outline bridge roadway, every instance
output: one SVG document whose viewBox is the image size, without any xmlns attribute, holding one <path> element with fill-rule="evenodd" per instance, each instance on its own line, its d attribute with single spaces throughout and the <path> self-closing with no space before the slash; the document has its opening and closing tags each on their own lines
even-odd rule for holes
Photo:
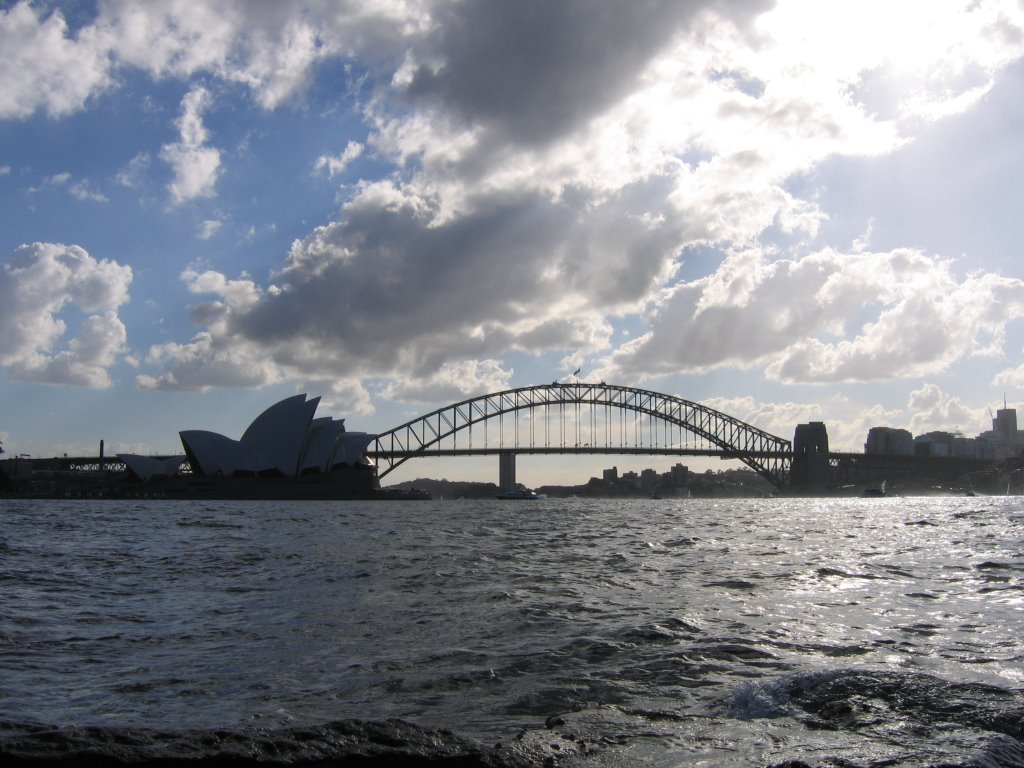
<svg viewBox="0 0 1024 768">
<path fill-rule="evenodd" d="M 751 452 L 730 451 L 721 449 L 708 449 L 669 447 L 608 447 L 584 445 L 580 446 L 553 447 L 547 446 L 532 446 L 480 448 L 438 448 L 427 451 L 414 450 L 378 452 L 369 450 L 366 455 L 371 458 L 406 459 L 421 457 L 452 457 L 490 455 L 572 454 L 698 456 L 726 459 L 740 459 L 744 458 L 787 460 L 792 458 L 792 452 L 773 452 L 769 451 Z"/>
</svg>

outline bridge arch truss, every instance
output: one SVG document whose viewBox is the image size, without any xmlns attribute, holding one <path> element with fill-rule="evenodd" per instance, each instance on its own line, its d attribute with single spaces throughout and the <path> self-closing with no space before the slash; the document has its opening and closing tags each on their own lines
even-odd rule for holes
<svg viewBox="0 0 1024 768">
<path fill-rule="evenodd" d="M 671 395 L 618 385 L 556 382 L 549 385 L 536 385 L 479 396 L 440 408 L 378 435 L 365 453 L 377 461 L 379 477 L 383 477 L 413 457 L 512 453 L 570 453 L 706 455 L 738 459 L 779 488 L 787 484 L 792 455 L 790 442 L 709 407 Z"/>
</svg>

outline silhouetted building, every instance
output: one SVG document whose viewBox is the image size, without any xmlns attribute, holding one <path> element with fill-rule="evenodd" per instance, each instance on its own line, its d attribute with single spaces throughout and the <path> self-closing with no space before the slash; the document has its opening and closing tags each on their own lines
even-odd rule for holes
<svg viewBox="0 0 1024 768">
<path fill-rule="evenodd" d="M 992 431 L 1002 436 L 1009 441 L 1016 438 L 1018 430 L 1016 409 L 1005 408 L 997 410 L 993 423 Z"/>
<path fill-rule="evenodd" d="M 1020 456 L 1024 453 L 1024 432 L 1018 430 L 1017 414 L 1015 409 L 1009 408 L 1005 407 L 996 411 L 996 415 L 992 421 L 992 430 L 979 435 L 976 441 L 979 445 L 978 456 L 999 461 Z"/>
<path fill-rule="evenodd" d="M 671 486 L 675 488 L 681 488 L 687 486 L 689 479 L 689 471 L 687 466 L 677 463 L 670 469 L 671 482 Z"/>
<path fill-rule="evenodd" d="M 975 438 L 968 438 L 957 432 L 935 431 L 913 436 L 906 430 L 887 427 L 874 427 L 869 430 L 864 451 L 865 455 L 880 456 L 912 456 L 920 458 L 953 459 L 971 459 L 991 461 L 1003 461 L 1010 458 L 1024 456 L 1024 432 L 1019 430 L 1016 409 L 1005 407 L 998 410 L 992 420 L 992 429 L 982 433 Z"/>
<path fill-rule="evenodd" d="M 641 471 L 638 487 L 643 491 L 648 493 L 654 491 L 658 484 L 658 474 L 656 470 L 648 468 Z"/>
<path fill-rule="evenodd" d="M 869 430 L 864 449 L 864 454 L 875 455 L 914 455 L 914 439 L 909 430 L 886 427 L 874 427 Z"/>
<path fill-rule="evenodd" d="M 954 437 L 950 432 L 935 431 L 919 435 L 914 438 L 914 455 L 921 457 L 949 457 L 953 455 L 953 443 Z"/>
</svg>

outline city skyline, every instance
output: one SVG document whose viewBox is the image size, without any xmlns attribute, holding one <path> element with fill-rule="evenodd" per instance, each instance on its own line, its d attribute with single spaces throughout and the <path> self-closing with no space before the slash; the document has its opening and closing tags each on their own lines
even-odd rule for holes
<svg viewBox="0 0 1024 768">
<path fill-rule="evenodd" d="M 374 433 L 470 396 L 555 380 L 603 381 L 679 395 L 789 439 L 796 424 L 823 420 L 835 450 L 861 450 L 871 426 L 982 433 L 1004 400 L 1019 411 L 1024 387 L 1024 274 L 1020 259 L 1019 188 L 1024 166 L 1024 10 L 1012 1 L 819 4 L 802 1 L 594 3 L 188 3 L 147 6 L 113 1 L 16 3 L 0 5 L 0 37 L 12 63 L 0 85 L 0 401 L 0 440 L 9 454 L 91 453 L 103 438 L 109 452 L 176 453 L 178 430 L 202 428 L 237 437 L 253 413 L 296 392 L 310 392 L 351 429 Z M 595 471 L 601 460 L 571 457 L 519 464 L 532 485 Z M 474 460 L 460 479 L 491 478 L 497 466 Z"/>
</svg>

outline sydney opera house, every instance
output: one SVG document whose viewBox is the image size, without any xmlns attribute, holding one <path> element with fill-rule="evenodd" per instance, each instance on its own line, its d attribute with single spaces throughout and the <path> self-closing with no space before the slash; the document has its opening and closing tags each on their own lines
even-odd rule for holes
<svg viewBox="0 0 1024 768">
<path fill-rule="evenodd" d="M 343 419 L 314 416 L 320 399 L 300 394 L 280 401 L 266 410 L 253 421 L 238 441 L 211 431 L 190 430 L 179 432 L 184 455 L 161 458 L 121 453 L 118 457 L 136 481 L 161 487 L 168 495 L 217 498 L 374 498 L 377 492 L 376 469 L 364 453 L 376 435 L 346 431 Z"/>
</svg>

